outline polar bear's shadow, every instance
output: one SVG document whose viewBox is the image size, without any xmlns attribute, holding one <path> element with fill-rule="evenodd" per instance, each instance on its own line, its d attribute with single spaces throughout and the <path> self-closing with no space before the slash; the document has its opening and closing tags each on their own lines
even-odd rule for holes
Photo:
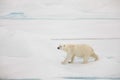
<svg viewBox="0 0 120 80">
<path fill-rule="evenodd" d="M 81 57 L 75 57 L 74 60 L 74 62 L 72 63 L 70 61 L 67 63 L 71 64 L 83 64 L 83 58 Z M 88 62 L 88 63 L 95 62 L 95 59 L 93 57 L 89 57 Z"/>
</svg>

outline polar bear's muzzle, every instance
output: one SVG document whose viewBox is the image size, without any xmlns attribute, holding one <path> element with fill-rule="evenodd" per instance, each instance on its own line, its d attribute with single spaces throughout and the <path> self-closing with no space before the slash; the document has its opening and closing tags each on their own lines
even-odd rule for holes
<svg viewBox="0 0 120 80">
<path fill-rule="evenodd" d="M 62 47 L 63 46 L 59 46 L 58 48 L 57 46 L 57 49 L 61 49 Z"/>
<path fill-rule="evenodd" d="M 57 49 L 60 49 L 60 47 L 57 47 Z"/>
</svg>

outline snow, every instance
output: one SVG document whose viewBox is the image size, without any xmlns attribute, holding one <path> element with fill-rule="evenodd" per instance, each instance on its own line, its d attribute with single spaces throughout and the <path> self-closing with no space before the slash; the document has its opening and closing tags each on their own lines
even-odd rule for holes
<svg viewBox="0 0 120 80">
<path fill-rule="evenodd" d="M 120 79 L 120 48 L 120 13 L 119 6 L 120 0 L 18 0 L 1 0 L 0 3 L 0 79 L 12 79 L 16 80 L 17 79 L 28 79 L 52 80 L 67 80 L 71 78 L 73 80 L 76 78 L 91 78 L 88 80 L 94 80 L 97 78 L 105 79 L 109 78 L 111 80 L 116 78 Z M 57 50 L 57 46 L 61 44 L 67 44 L 65 43 L 82 44 L 88 44 L 93 47 L 95 51 L 99 56 L 99 61 L 94 62 L 91 58 L 89 64 L 81 64 L 82 59 L 77 57 L 75 59 L 74 63 L 70 64 L 62 65 L 61 62 L 65 59 L 66 53 L 62 51 Z"/>
<path fill-rule="evenodd" d="M 60 80 L 64 78 L 65 77 L 110 77 L 115 78 L 120 77 L 120 73 L 119 69 L 120 65 L 120 48 L 119 50 L 120 44 L 120 40 L 118 39 L 108 40 L 110 39 L 104 40 L 99 40 L 101 37 L 114 37 L 115 34 L 116 36 L 115 37 L 119 37 L 118 30 L 119 29 L 117 21 L 97 21 L 96 22 L 97 27 L 99 24 L 104 25 L 104 22 L 106 22 L 107 27 L 106 25 L 105 29 L 92 26 L 94 21 L 89 22 L 87 23 L 91 25 L 86 25 L 86 27 L 85 27 L 86 22 L 85 21 L 81 22 L 81 24 L 79 22 L 81 21 L 61 21 L 63 20 L 55 21 L 44 20 L 46 21 L 39 20 L 35 21 L 36 20 L 30 20 L 32 21 L 27 20 L 23 21 L 24 20 L 1 20 L 0 35 L 0 78 L 15 79 L 27 79 L 25 78 L 32 79 L 39 79 L 48 80 L 52 79 Z M 66 55 L 65 56 L 65 52 L 57 50 L 57 46 L 60 44 L 64 44 L 66 43 L 73 43 L 77 44 L 77 43 L 81 44 L 83 43 L 91 45 L 95 50 L 96 54 L 98 54 L 100 59 L 98 60 L 100 61 L 93 62 L 95 61 L 91 61 L 87 64 L 81 64 L 82 59 L 78 58 L 75 58 L 75 62 L 73 64 L 69 64 L 63 65 L 61 63 L 64 59 Z M 93 38 L 97 37 L 98 38 L 98 40 L 53 40 L 55 38 L 89 38 L 87 37 L 91 37 Z M 84 27 L 79 26 L 79 25 L 83 24 L 85 26 Z M 70 26 L 68 31 L 68 25 L 69 27 L 71 23 L 71 27 Z M 77 25 L 76 27 L 72 27 L 72 26 Z M 114 28 L 111 27 L 115 24 Z M 87 35 L 84 35 L 86 32 L 87 31 Z M 89 26 L 90 28 L 87 27 Z M 94 34 L 96 35 L 91 35 Z"/>
<path fill-rule="evenodd" d="M 0 4 L 1 5 L 0 8 L 0 13 L 1 11 L 0 16 L 5 16 L 11 13 L 16 13 L 20 12 L 24 13 L 27 17 L 38 18 L 69 18 L 73 17 L 78 18 L 97 18 L 95 17 L 100 18 L 120 18 L 120 9 L 119 11 L 120 4 L 119 6 L 120 1 L 118 0 L 98 0 L 100 1 L 92 0 L 43 0 L 45 1 L 41 0 L 34 0 L 36 1 L 32 0 L 31 1 L 27 0 L 20 0 L 22 1 L 16 0 L 2 0 Z M 13 17 L 15 17 L 14 15 Z M 23 16 L 22 17 L 23 19 Z"/>
</svg>

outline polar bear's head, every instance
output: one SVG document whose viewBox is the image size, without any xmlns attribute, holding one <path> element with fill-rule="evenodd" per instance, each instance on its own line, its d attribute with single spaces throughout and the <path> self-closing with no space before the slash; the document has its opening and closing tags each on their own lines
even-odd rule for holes
<svg viewBox="0 0 120 80">
<path fill-rule="evenodd" d="M 66 49 L 66 45 L 60 45 L 56 48 L 60 50 L 65 50 Z"/>
</svg>

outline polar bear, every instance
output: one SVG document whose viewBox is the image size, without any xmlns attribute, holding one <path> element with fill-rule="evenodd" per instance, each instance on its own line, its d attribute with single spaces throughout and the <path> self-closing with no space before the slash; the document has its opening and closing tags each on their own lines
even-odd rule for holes
<svg viewBox="0 0 120 80">
<path fill-rule="evenodd" d="M 98 60 L 98 57 L 95 53 L 93 49 L 93 48 L 86 44 L 66 44 L 62 45 L 59 45 L 57 48 L 57 49 L 65 51 L 67 54 L 66 58 L 65 59 L 62 63 L 63 64 L 69 63 L 67 62 L 72 63 L 73 63 L 74 58 L 75 56 L 80 57 L 84 58 L 83 59 L 83 64 L 89 63 L 88 62 L 89 57 L 91 57 L 95 58 L 95 61 Z M 71 62 L 69 62 L 69 61 L 70 61 Z"/>
</svg>

